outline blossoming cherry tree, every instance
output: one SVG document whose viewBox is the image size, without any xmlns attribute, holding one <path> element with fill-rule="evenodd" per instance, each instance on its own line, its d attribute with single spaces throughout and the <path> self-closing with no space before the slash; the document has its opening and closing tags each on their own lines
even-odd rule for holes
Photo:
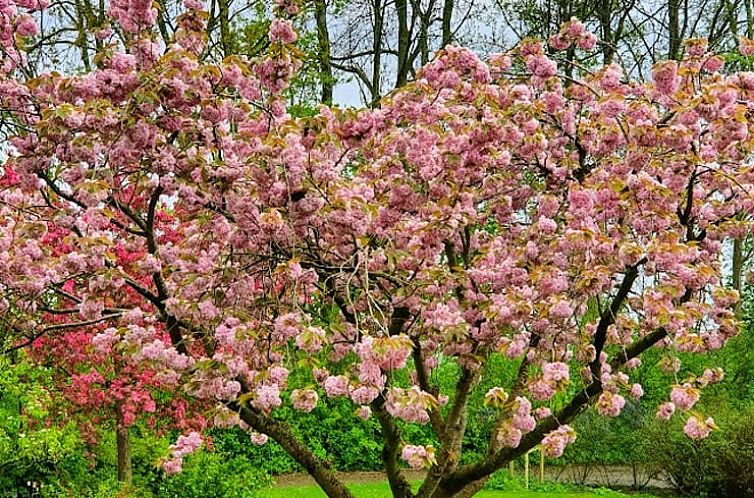
<svg viewBox="0 0 754 498">
<path fill-rule="evenodd" d="M 409 83 L 372 110 L 321 109 L 313 117 L 293 118 L 281 96 L 298 66 L 291 23 L 281 18 L 271 23 L 269 55 L 258 59 L 205 60 L 202 4 L 189 1 L 172 44 L 162 48 L 152 41 L 154 10 L 150 2 L 113 0 L 109 11 L 126 45 L 107 45 L 95 70 L 82 75 L 29 78 L 14 40 L 31 33 L 25 11 L 40 5 L 7 0 L 0 39 L 4 45 L 0 99 L 13 127 L 0 197 L 0 276 L 6 322 L 28 338 L 54 334 L 61 322 L 77 328 L 105 327 L 91 338 L 92 347 L 116 347 L 198 403 L 210 403 L 213 423 L 248 428 L 253 442 L 277 441 L 332 498 L 352 496 L 334 472 L 274 414 L 284 404 L 309 413 L 323 396 L 351 399 L 355 416 L 375 418 L 380 423 L 385 471 L 395 498 L 472 496 L 493 472 L 537 445 L 556 457 L 578 436 L 568 424 L 589 405 L 605 416 L 615 416 L 644 389 L 630 378 L 645 350 L 662 348 L 668 366 L 681 370 L 676 352 L 703 353 L 720 348 L 738 331 L 733 309 L 739 296 L 721 283 L 721 260 L 726 241 L 748 232 L 752 207 L 754 73 L 721 74 L 722 59 L 709 53 L 702 39 L 689 43 L 684 61 L 657 63 L 650 81 L 630 81 L 615 64 L 592 71 L 562 71 L 540 41 L 527 40 L 511 51 L 482 61 L 468 49 L 448 46 Z M 469 402 L 492 358 L 515 364 L 515 378 L 486 392 L 485 400 L 496 416 L 485 457 L 461 465 Z M 663 419 L 690 411 L 703 387 L 722 378 L 713 367 L 704 372 L 689 372 L 657 412 Z M 553 50 L 591 50 L 596 40 L 574 19 L 549 42 Z M 166 470 L 179 471 L 183 457 L 202 443 L 194 433 L 175 443 Z M 435 444 L 406 440 L 399 420 L 432 426 Z M 704 437 L 715 422 L 692 412 L 685 429 L 690 437 Z M 426 478 L 414 493 L 402 472 L 402 463 L 429 468 Z M 435 374 L 439 365 L 456 368 L 455 386 L 443 392 Z M 68 311 L 52 326 L 49 309 Z M 127 265 L 118 255 L 122 249 L 135 256 Z M 296 11 L 281 3 L 278 13 Z M 44 243 L 54 230 L 57 243 Z"/>
</svg>

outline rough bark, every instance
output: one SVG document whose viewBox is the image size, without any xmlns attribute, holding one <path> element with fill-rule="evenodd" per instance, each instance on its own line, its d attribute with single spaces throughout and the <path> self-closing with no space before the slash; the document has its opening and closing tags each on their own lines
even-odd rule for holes
<svg viewBox="0 0 754 498">
<path fill-rule="evenodd" d="M 601 46 L 603 54 L 603 61 L 606 65 L 611 63 L 615 50 L 612 27 L 611 25 L 613 10 L 612 0 L 600 0 L 598 10 L 598 14 L 600 26 L 600 33 L 602 42 Z"/>
<path fill-rule="evenodd" d="M 231 42 L 232 44 L 230 25 L 230 0 L 218 0 L 218 12 L 220 32 L 220 47 L 221 45 L 223 55 L 228 55 L 231 51 Z"/>
<path fill-rule="evenodd" d="M 382 430 L 383 448 L 381 455 L 384 464 L 386 473 L 393 498 L 412 498 L 413 496 L 410 485 L 401 471 L 399 460 L 399 455 L 401 439 L 400 433 L 398 428 L 391 416 L 385 411 L 385 399 L 381 394 L 372 404 L 372 408 L 376 417 L 380 424 Z"/>
<path fill-rule="evenodd" d="M 452 25 L 451 27 L 452 20 L 452 16 L 455 5 L 453 0 L 445 0 L 442 13 L 442 43 L 441 45 L 443 48 L 452 42 L 453 36 Z"/>
<path fill-rule="evenodd" d="M 409 64 L 409 47 L 411 40 L 408 24 L 408 0 L 395 0 L 395 4 L 398 23 L 398 64 L 395 87 L 398 88 L 404 86 L 408 80 Z"/>
<path fill-rule="evenodd" d="M 384 15 L 384 6 L 381 0 L 373 0 L 373 45 L 372 68 L 372 83 L 371 94 L 372 100 L 371 105 L 374 107 L 378 106 L 381 95 L 381 84 L 382 46 Z"/>
<path fill-rule="evenodd" d="M 333 70 L 331 62 L 331 43 L 327 20 L 327 7 L 326 0 L 314 0 L 314 6 L 315 20 L 317 28 L 318 52 L 317 56 L 321 81 L 321 87 L 320 102 L 331 105 L 333 97 L 334 79 Z"/>
<path fill-rule="evenodd" d="M 117 477 L 118 481 L 130 484 L 132 481 L 132 468 L 130 442 L 129 428 L 124 425 L 124 416 L 121 402 L 116 403 L 116 436 L 117 458 Z"/>
<path fill-rule="evenodd" d="M 668 60 L 676 60 L 680 58 L 681 39 L 680 24 L 679 20 L 680 14 L 680 0 L 668 0 Z"/>
</svg>

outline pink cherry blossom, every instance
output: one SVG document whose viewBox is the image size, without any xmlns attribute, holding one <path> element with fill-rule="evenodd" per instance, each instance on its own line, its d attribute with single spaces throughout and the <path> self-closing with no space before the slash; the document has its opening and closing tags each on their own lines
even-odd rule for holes
<svg viewBox="0 0 754 498">
<path fill-rule="evenodd" d="M 697 440 L 706 438 L 712 430 L 716 428 L 713 418 L 704 419 L 700 416 L 696 415 L 692 415 L 687 421 L 684 427 L 684 432 L 689 438 Z"/>
<path fill-rule="evenodd" d="M 410 468 L 416 468 L 429 467 L 436 463 L 435 452 L 432 446 L 405 445 L 401 453 L 401 458 L 406 461 Z"/>
<path fill-rule="evenodd" d="M 557 429 L 546 434 L 543 439 L 541 445 L 545 455 L 554 458 L 562 456 L 566 446 L 575 442 L 576 438 L 576 433 L 569 425 L 562 425 Z"/>
<path fill-rule="evenodd" d="M 348 388 L 349 382 L 347 376 L 330 376 L 325 379 L 323 383 L 323 386 L 328 396 L 331 397 L 344 396 L 348 394 Z"/>
<path fill-rule="evenodd" d="M 514 427 L 509 424 L 505 424 L 498 430 L 496 439 L 502 446 L 511 448 L 515 448 L 519 446 L 523 435 L 522 431 Z"/>
<path fill-rule="evenodd" d="M 531 414 L 532 406 L 530 402 L 525 398 L 520 396 L 515 398 L 516 406 L 512 420 L 512 426 L 517 429 L 525 433 L 531 432 L 536 426 L 536 422 L 534 418 Z"/>
<path fill-rule="evenodd" d="M 21 36 L 32 36 L 38 34 L 38 28 L 36 20 L 32 16 L 28 15 L 21 15 L 16 20 L 16 33 Z"/>
<path fill-rule="evenodd" d="M 634 399 L 638 399 L 642 397 L 644 394 L 644 390 L 640 384 L 636 383 L 633 383 L 629 391 L 629 396 Z"/>
<path fill-rule="evenodd" d="M 749 56 L 754 54 L 754 40 L 744 37 L 739 37 L 739 45 L 738 47 L 741 54 L 745 56 Z"/>
<path fill-rule="evenodd" d="M 625 405 L 626 401 L 622 396 L 608 392 L 603 392 L 599 397 L 595 406 L 598 412 L 603 415 L 611 417 L 617 417 Z"/>
<path fill-rule="evenodd" d="M 277 43 L 290 44 L 295 42 L 298 37 L 290 21 L 279 19 L 274 19 L 270 25 L 269 34 L 270 41 L 273 43 Z"/>
<path fill-rule="evenodd" d="M 182 458 L 172 458 L 163 462 L 162 467 L 166 474 L 170 475 L 179 474 L 182 470 L 182 466 L 183 462 Z"/>
<path fill-rule="evenodd" d="M 667 95 L 675 92 L 679 85 L 679 79 L 677 75 L 677 63 L 674 61 L 667 61 L 656 64 L 652 69 L 652 75 L 656 90 L 661 94 Z"/>
<path fill-rule="evenodd" d="M 660 405 L 657 412 L 657 418 L 661 420 L 667 421 L 671 418 L 675 411 L 675 406 L 672 402 L 668 402 Z"/>
<path fill-rule="evenodd" d="M 277 385 L 271 384 L 273 385 L 264 385 L 256 389 L 256 397 L 253 401 L 254 406 L 266 411 L 268 411 L 276 407 L 281 406 L 282 402 L 280 395 L 280 391 Z"/>
<path fill-rule="evenodd" d="M 250 435 L 250 439 L 252 443 L 258 446 L 261 446 L 267 443 L 269 437 L 265 434 L 256 432 L 252 432 Z"/>
<path fill-rule="evenodd" d="M 546 407 L 540 407 L 536 409 L 535 408 L 534 413 L 535 417 L 540 420 L 548 417 L 552 415 L 552 412 L 550 408 Z"/>
<path fill-rule="evenodd" d="M 316 391 L 309 389 L 296 389 L 291 392 L 291 400 L 294 408 L 306 412 L 311 412 L 317 404 L 318 398 Z"/>
<path fill-rule="evenodd" d="M 203 441 L 201 435 L 196 432 L 192 432 L 187 435 L 183 435 L 179 436 L 175 444 L 171 445 L 170 450 L 174 457 L 181 457 L 194 452 L 202 445 Z"/>
<path fill-rule="evenodd" d="M 358 417 L 364 420 L 368 419 L 371 415 L 372 413 L 371 409 L 367 406 L 360 406 L 357 411 L 356 414 Z"/>
<path fill-rule="evenodd" d="M 687 383 L 681 386 L 676 386 L 671 389 L 670 395 L 670 399 L 673 404 L 682 411 L 686 411 L 692 408 L 699 399 L 700 395 L 699 391 L 690 384 Z"/>
</svg>

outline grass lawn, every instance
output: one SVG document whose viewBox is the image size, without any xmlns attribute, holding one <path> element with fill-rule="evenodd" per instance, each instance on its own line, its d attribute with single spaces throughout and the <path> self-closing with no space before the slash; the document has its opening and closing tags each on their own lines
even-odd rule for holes
<svg viewBox="0 0 754 498">
<path fill-rule="evenodd" d="M 514 490 L 510 491 L 482 491 L 475 496 L 479 498 L 595 498 L 601 496 L 612 498 L 624 497 L 639 498 L 655 498 L 651 495 L 643 494 L 636 494 L 626 495 L 601 489 L 594 492 L 585 491 L 579 492 L 573 492 L 555 491 L 551 492 Z M 260 498 L 326 498 L 325 494 L 316 486 L 294 486 L 290 485 L 280 486 L 274 485 L 270 488 L 260 491 Z M 357 498 L 391 498 L 387 483 L 380 482 L 372 483 L 348 484 L 348 488 L 354 493 Z"/>
</svg>

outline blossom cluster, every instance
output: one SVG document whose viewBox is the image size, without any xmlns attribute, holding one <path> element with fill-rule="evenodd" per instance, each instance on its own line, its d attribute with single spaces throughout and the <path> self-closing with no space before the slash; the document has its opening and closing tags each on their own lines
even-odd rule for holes
<svg viewBox="0 0 754 498">
<path fill-rule="evenodd" d="M 200 434 L 196 432 L 192 432 L 187 435 L 183 435 L 179 436 L 176 442 L 170 446 L 170 450 L 171 458 L 163 462 L 162 469 L 168 474 L 175 474 L 181 471 L 184 457 L 193 453 L 201 447 L 203 440 Z"/>
<path fill-rule="evenodd" d="M 576 438 L 576 433 L 574 429 L 567 425 L 562 425 L 557 429 L 546 434 L 543 439 L 541 445 L 545 455 L 554 458 L 562 456 L 566 446 L 575 442 Z"/>
<path fill-rule="evenodd" d="M 430 467 L 437 463 L 434 447 L 430 445 L 426 446 L 408 445 L 404 445 L 401 454 L 402 459 L 406 461 L 410 468 L 415 468 Z"/>
<path fill-rule="evenodd" d="M 563 24 L 559 32 L 549 39 L 550 46 L 557 50 L 565 50 L 574 45 L 583 50 L 593 50 L 597 43 L 597 39 L 595 35 L 587 30 L 584 24 L 577 19 L 573 18 L 571 20 Z"/>
</svg>

